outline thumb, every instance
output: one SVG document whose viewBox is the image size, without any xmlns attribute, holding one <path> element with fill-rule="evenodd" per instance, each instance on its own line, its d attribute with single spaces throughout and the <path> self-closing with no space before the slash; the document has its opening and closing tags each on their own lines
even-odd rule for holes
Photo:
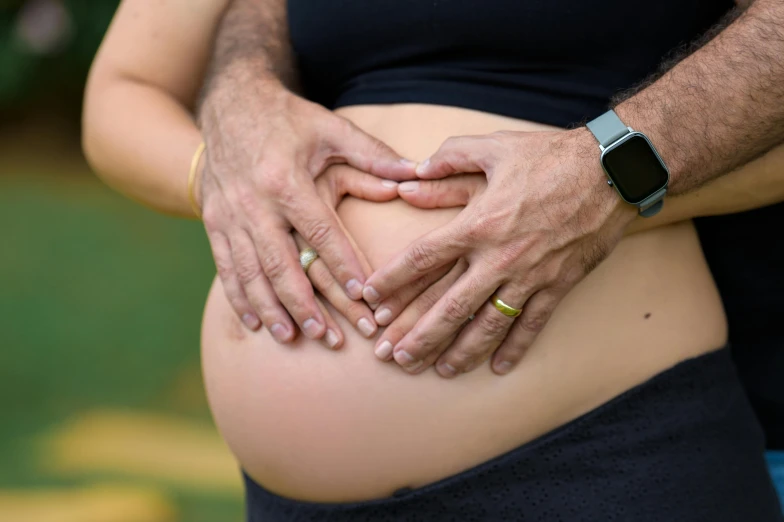
<svg viewBox="0 0 784 522">
<path fill-rule="evenodd" d="M 337 131 L 330 133 L 328 140 L 334 151 L 333 157 L 339 158 L 350 165 L 364 172 L 370 173 L 376 176 L 398 181 L 415 179 L 416 162 L 404 158 L 383 142 L 365 132 L 350 121 L 340 118 L 342 121 L 340 125 L 336 125 Z"/>
<path fill-rule="evenodd" d="M 482 193 L 488 184 L 484 175 L 468 174 L 466 175 L 454 176 L 438 180 L 406 181 L 397 187 L 401 198 L 413 206 L 421 208 L 441 208 L 465 206 L 476 196 Z"/>
</svg>

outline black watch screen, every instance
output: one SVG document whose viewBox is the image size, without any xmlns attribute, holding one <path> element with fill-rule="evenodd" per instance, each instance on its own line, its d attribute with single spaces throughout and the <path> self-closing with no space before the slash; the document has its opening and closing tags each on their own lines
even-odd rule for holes
<svg viewBox="0 0 784 522">
<path fill-rule="evenodd" d="M 605 151 L 602 156 L 602 165 L 624 200 L 631 204 L 638 204 L 667 185 L 669 178 L 669 172 L 653 146 L 643 134 L 633 133 L 621 141 Z"/>
</svg>

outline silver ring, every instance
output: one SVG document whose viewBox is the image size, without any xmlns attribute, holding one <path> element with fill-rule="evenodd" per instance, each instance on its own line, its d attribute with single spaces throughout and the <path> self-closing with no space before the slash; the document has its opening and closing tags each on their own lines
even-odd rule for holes
<svg viewBox="0 0 784 522">
<path fill-rule="evenodd" d="M 317 260 L 319 256 L 317 252 L 312 248 L 307 248 L 302 250 L 299 255 L 301 267 L 306 273 L 312 264 Z"/>
</svg>

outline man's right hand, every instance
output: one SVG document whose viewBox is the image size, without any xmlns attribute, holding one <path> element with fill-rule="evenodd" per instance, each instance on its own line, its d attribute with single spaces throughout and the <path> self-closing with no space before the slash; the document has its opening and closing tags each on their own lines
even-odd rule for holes
<svg viewBox="0 0 784 522">
<path fill-rule="evenodd" d="M 234 84 L 213 87 L 205 99 L 201 110 L 202 130 L 207 146 L 206 164 L 201 179 L 200 197 L 203 219 L 218 270 L 229 301 L 247 327 L 254 330 L 265 324 L 278 343 L 294 340 L 297 325 L 310 339 L 321 339 L 326 333 L 325 318 L 315 299 L 313 287 L 300 266 L 298 249 L 291 234 L 292 227 L 312 246 L 351 299 L 361 300 L 365 276 L 361 265 L 335 214 L 318 195 L 313 180 L 331 164 L 346 163 L 362 171 L 396 181 L 415 179 L 414 163 L 404 159 L 387 146 L 329 110 L 294 95 L 277 81 L 247 77 L 240 93 Z"/>
</svg>

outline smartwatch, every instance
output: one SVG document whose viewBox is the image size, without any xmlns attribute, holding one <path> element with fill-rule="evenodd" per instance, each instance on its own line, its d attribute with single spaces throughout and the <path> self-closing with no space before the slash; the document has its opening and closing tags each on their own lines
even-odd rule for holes
<svg viewBox="0 0 784 522">
<path fill-rule="evenodd" d="M 608 178 L 608 184 L 614 187 L 624 201 L 637 207 L 641 216 L 652 217 L 662 209 L 669 182 L 669 170 L 647 136 L 628 127 L 623 123 L 613 109 L 586 124 L 588 128 L 598 141 L 601 152 L 601 164 Z"/>
</svg>

